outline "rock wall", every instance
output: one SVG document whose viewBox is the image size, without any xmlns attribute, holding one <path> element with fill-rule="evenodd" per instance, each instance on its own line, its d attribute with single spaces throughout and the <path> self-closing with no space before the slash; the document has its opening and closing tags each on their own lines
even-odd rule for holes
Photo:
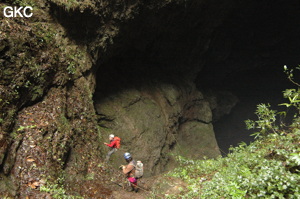
<svg viewBox="0 0 300 199">
<path fill-rule="evenodd" d="M 185 77 L 180 84 L 162 83 L 151 85 L 145 89 L 124 89 L 114 95 L 99 92 L 101 101 L 96 103 L 100 119 L 96 114 L 93 101 L 96 82 L 101 82 L 100 69 L 108 69 L 103 66 L 120 44 L 113 42 L 117 35 L 123 33 L 119 30 L 145 10 L 155 16 L 156 11 L 169 5 L 173 1 L 125 1 L 121 0 L 111 1 L 90 0 L 76 1 L 39 0 L 35 1 L 17 1 L 9 0 L 0 3 L 0 6 L 28 4 L 34 7 L 34 14 L 32 18 L 5 18 L 1 12 L 0 53 L 0 97 L 0 196 L 15 198 L 45 198 L 55 194 L 81 196 L 88 198 L 103 198 L 110 194 L 109 184 L 111 179 L 109 174 L 100 169 L 106 152 L 102 143 L 110 131 L 123 137 L 124 150 L 129 150 L 139 158 L 144 159 L 151 169 L 149 175 L 164 171 L 169 162 L 168 153 L 173 151 L 196 158 L 204 155 L 214 157 L 219 154 L 213 134 L 211 112 L 208 103 L 201 94 L 187 78 L 194 77 L 203 65 L 197 65 L 203 63 L 202 56 L 208 47 L 209 37 L 225 13 L 220 11 L 206 29 L 205 28 L 209 15 L 217 10 L 223 11 L 223 6 L 213 8 L 214 3 L 206 1 L 176 1 L 169 13 L 175 12 L 178 7 L 184 16 L 180 24 L 185 24 L 190 18 L 185 6 L 191 8 L 197 6 L 206 11 L 201 16 L 202 20 L 194 22 L 198 30 L 205 30 L 198 37 L 196 47 L 179 51 L 169 56 L 168 60 L 180 54 L 184 56 L 192 52 L 192 59 L 181 60 L 181 64 L 189 60 L 189 65 L 178 64 L 177 78 L 186 72 Z M 160 47 L 166 55 L 171 45 L 170 40 L 166 43 L 162 40 Z M 189 137 L 193 138 L 194 154 L 188 154 Z M 175 40 L 184 34 L 183 29 L 180 34 L 174 36 Z M 173 71 L 172 67 L 167 67 L 167 72 Z M 204 140 L 200 146 L 197 140 Z M 199 18 L 198 14 L 191 18 Z M 197 8 L 192 12 L 197 14 Z M 173 32 L 180 28 L 176 26 Z M 139 71 L 145 71 L 142 66 Z M 174 19 L 182 18 L 178 15 Z M 194 43 L 191 39 L 188 44 Z M 181 43 L 186 44 L 184 39 Z"/>
<path fill-rule="evenodd" d="M 1 94 L 0 107 L 1 111 L 0 134 L 0 197 L 23 198 L 27 197 L 42 198 L 57 190 L 51 187 L 58 183 L 57 179 L 67 179 L 71 176 L 86 175 L 89 164 L 93 161 L 93 165 L 100 161 L 101 151 L 98 143 L 101 138 L 97 125 L 92 98 L 95 82 L 95 78 L 91 72 L 92 66 L 92 61 L 85 47 L 76 45 L 74 41 L 70 40 L 67 36 L 64 28 L 55 22 L 49 13 L 49 7 L 44 1 L 38 1 L 35 8 L 35 16 L 29 19 L 15 18 L 1 18 L 1 51 L 0 55 L 1 81 L 0 90 Z M 43 185 L 48 187 L 50 191 L 39 192 L 39 188 Z M 67 172 L 72 170 L 72 175 Z M 0 4 L 5 6 L 10 4 Z"/>
<path fill-rule="evenodd" d="M 95 170 L 102 161 L 103 154 L 101 133 L 98 128 L 97 119 L 92 99 L 95 87 L 94 63 L 98 56 L 97 52 L 104 52 L 108 44 L 107 37 L 113 38 L 116 33 L 104 27 L 105 23 L 112 20 L 119 20 L 113 27 L 117 27 L 123 22 L 134 16 L 140 4 L 135 2 L 120 5 L 115 7 L 108 2 L 102 2 L 100 7 L 94 7 L 99 1 L 66 2 L 37 0 L 39 1 L 7 1 L 0 3 L 1 7 L 10 6 L 31 5 L 34 9 L 32 18 L 5 18 L 1 8 L 0 57 L 0 111 L 0 197 L 23 198 L 45 198 L 55 194 L 62 197 L 66 194 L 66 190 L 71 195 L 80 195 L 86 197 L 105 197 L 110 193 L 106 180 L 111 180 L 97 171 L 99 178 L 90 178 L 86 176 L 94 176 Z M 91 40 L 86 40 L 73 35 L 74 22 L 83 35 L 87 35 Z M 93 18 L 93 30 L 91 24 L 75 20 L 88 20 L 88 17 Z M 100 18 L 96 12 L 107 13 L 109 17 Z M 61 15 L 71 23 L 67 25 L 62 21 Z M 102 188 L 90 194 L 90 190 L 94 187 L 95 189 Z M 85 189 L 86 184 L 93 180 L 97 182 L 92 183 Z M 90 32 L 97 31 L 97 37 Z M 102 182 L 101 187 L 96 183 Z M 73 17 L 79 14 L 79 18 Z M 39 188 L 43 186 L 44 190 Z"/>
<path fill-rule="evenodd" d="M 146 176 L 157 174 L 167 170 L 172 163 L 171 158 L 171 153 L 179 155 L 183 155 L 190 158 L 202 158 L 205 156 L 211 158 L 220 155 L 215 138 L 212 123 L 212 114 L 209 103 L 195 87 L 194 85 L 181 82 L 181 85 L 161 83 L 154 84 L 138 89 L 133 88 L 116 93 L 102 100 L 95 101 L 95 105 L 97 112 L 100 116 L 99 123 L 102 127 L 102 131 L 105 138 L 112 133 L 122 138 L 122 147 L 112 159 L 117 166 L 123 162 L 122 154 L 126 151 L 132 153 L 135 158 L 143 161 L 147 167 Z"/>
</svg>

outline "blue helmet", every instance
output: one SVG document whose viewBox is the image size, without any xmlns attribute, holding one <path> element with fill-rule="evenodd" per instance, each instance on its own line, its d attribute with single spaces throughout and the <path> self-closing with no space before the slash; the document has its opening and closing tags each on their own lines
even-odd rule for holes
<svg viewBox="0 0 300 199">
<path fill-rule="evenodd" d="M 130 158 L 131 158 L 131 154 L 127 152 L 125 154 L 124 152 L 124 157 L 126 160 Z"/>
</svg>

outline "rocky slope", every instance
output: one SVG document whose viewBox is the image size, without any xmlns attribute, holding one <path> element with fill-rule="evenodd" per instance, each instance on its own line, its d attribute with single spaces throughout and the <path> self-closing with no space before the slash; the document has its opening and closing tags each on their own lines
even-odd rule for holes
<svg viewBox="0 0 300 199">
<path fill-rule="evenodd" d="M 179 154 L 191 158 L 201 158 L 205 156 L 211 158 L 220 155 L 214 134 L 212 123 L 212 113 L 209 102 L 193 85 L 185 84 L 181 81 L 181 85 L 171 84 L 164 84 L 154 83 L 149 85 L 149 87 L 143 87 L 139 89 L 133 89 L 124 90 L 99 101 L 95 101 L 95 106 L 99 117 L 99 124 L 103 133 L 107 137 L 111 132 L 122 138 L 122 149 L 118 151 L 114 161 L 116 166 L 122 163 L 122 153 L 129 150 L 137 159 L 141 159 L 147 166 L 147 175 L 155 175 L 167 170 L 170 165 L 171 153 Z"/>
</svg>

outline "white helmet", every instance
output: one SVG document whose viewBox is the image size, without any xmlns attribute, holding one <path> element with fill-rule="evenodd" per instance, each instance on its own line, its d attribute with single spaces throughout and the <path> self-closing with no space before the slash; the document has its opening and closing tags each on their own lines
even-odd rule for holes
<svg viewBox="0 0 300 199">
<path fill-rule="evenodd" d="M 127 160 L 132 157 L 130 153 L 126 152 L 125 154 L 124 152 L 124 158 Z"/>
<path fill-rule="evenodd" d="M 112 134 L 109 135 L 110 138 L 114 138 L 115 136 Z"/>
</svg>

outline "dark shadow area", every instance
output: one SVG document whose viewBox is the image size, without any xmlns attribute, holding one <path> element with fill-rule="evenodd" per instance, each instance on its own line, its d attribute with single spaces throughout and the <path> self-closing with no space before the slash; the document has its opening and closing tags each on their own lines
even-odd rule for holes
<svg viewBox="0 0 300 199">
<path fill-rule="evenodd" d="M 247 130 L 246 127 L 245 120 L 250 119 L 254 121 L 258 119 L 255 113 L 258 104 L 264 103 L 271 105 L 271 109 L 279 111 L 287 110 L 284 106 L 277 106 L 281 103 L 288 101 L 283 98 L 283 91 L 288 88 L 295 88 L 295 85 L 288 81 L 286 76 L 283 71 L 264 70 L 258 69 L 254 71 L 247 71 L 237 74 L 233 77 L 226 79 L 224 85 L 239 98 L 239 102 L 233 109 L 230 114 L 227 115 L 218 121 L 214 123 L 214 127 L 216 136 L 219 146 L 224 154 L 227 154 L 230 146 L 237 146 L 238 143 L 244 142 L 249 143 L 254 140 L 254 136 L 249 136 L 257 130 Z M 286 119 L 282 122 L 290 122 L 290 119 Z M 277 118 L 280 120 L 284 118 Z"/>
<path fill-rule="evenodd" d="M 239 102 L 229 115 L 225 116 L 220 120 L 214 123 L 214 127 L 218 143 L 224 154 L 228 153 L 228 149 L 231 145 L 235 146 L 241 142 L 249 143 L 254 137 L 248 136 L 254 132 L 246 130 L 246 126 L 244 120 L 249 119 L 256 120 L 257 118 L 254 113 L 256 110 L 256 105 L 262 103 L 270 103 L 273 110 L 279 110 L 285 108 L 276 106 L 286 101 L 283 97 L 282 91 L 289 88 L 297 87 L 289 81 L 283 69 L 284 64 L 290 67 L 298 66 L 299 62 L 300 30 L 300 5 L 299 1 L 288 1 L 278 0 L 273 2 L 261 1 L 248 1 L 240 2 L 240 4 L 220 28 L 215 33 L 215 37 L 212 43 L 212 47 L 208 55 L 209 58 L 205 68 L 198 76 L 197 83 L 199 87 L 209 87 L 231 91 L 239 98 Z"/>
<path fill-rule="evenodd" d="M 94 15 L 91 9 L 86 9 L 83 11 L 81 11 L 77 9 L 73 10 L 69 10 L 65 7 L 61 7 L 53 3 L 49 2 L 50 8 L 50 12 L 54 19 L 59 23 L 66 28 L 67 32 L 69 38 L 74 41 L 78 44 L 80 45 L 87 44 L 93 41 L 97 38 L 102 36 L 103 35 L 98 35 L 99 27 L 101 27 L 103 20 L 104 19 L 100 16 L 95 14 Z"/>
<path fill-rule="evenodd" d="M 228 154 L 228 148 L 243 141 L 249 143 L 254 139 L 248 135 L 253 133 L 246 130 L 244 120 L 249 119 L 257 120 L 254 114 L 258 103 L 270 103 L 274 109 L 278 109 L 276 105 L 283 102 L 282 91 L 295 86 L 288 81 L 283 71 L 283 65 L 294 66 L 299 65 L 300 27 L 300 2 L 295 0 L 290 1 L 276 0 L 271 2 L 247 0 L 242 2 L 234 2 L 234 8 L 226 19 L 221 22 L 216 19 L 216 14 L 222 5 L 217 5 L 212 3 L 201 5 L 196 3 L 188 4 L 185 8 L 176 5 L 165 8 L 154 14 L 148 11 L 142 11 L 138 17 L 122 26 L 118 37 L 114 39 L 114 43 L 108 50 L 102 60 L 98 60 L 97 81 L 95 100 L 103 99 L 121 90 L 132 87 L 142 89 L 146 85 L 153 85 L 153 82 L 161 82 L 180 83 L 182 79 L 189 79 L 195 82 L 200 91 L 207 89 L 218 90 L 226 90 L 231 92 L 239 98 L 239 102 L 229 115 L 224 116 L 214 123 L 214 127 L 218 144 L 223 152 Z"/>
<path fill-rule="evenodd" d="M 225 3 L 220 3 L 216 4 L 217 1 L 204 2 L 194 1 L 187 1 L 184 5 L 174 3 L 162 8 L 158 11 L 149 9 L 142 9 L 138 16 L 121 26 L 119 35 L 114 39 L 113 45 L 109 46 L 104 57 L 98 61 L 97 82 L 96 92 L 101 94 L 101 98 L 104 98 L 123 89 L 132 87 L 135 88 L 155 83 L 164 83 L 181 84 L 184 80 L 193 81 L 202 67 L 205 60 L 205 53 L 212 33 L 216 25 L 220 23 L 225 15 L 224 7 L 231 8 Z"/>
</svg>

